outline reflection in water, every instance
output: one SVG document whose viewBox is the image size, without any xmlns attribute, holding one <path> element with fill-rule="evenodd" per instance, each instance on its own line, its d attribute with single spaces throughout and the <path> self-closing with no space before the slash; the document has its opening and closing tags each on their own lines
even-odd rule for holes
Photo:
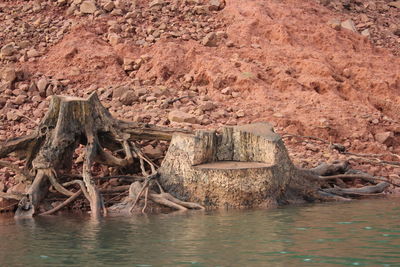
<svg viewBox="0 0 400 267">
<path fill-rule="evenodd" d="M 360 201 L 349 203 L 324 204 L 282 208 L 271 210 L 178 213 L 162 215 L 151 215 L 125 218 L 121 217 L 107 218 L 97 221 L 84 216 L 53 216 L 36 218 L 32 220 L 17 220 L 7 217 L 0 217 L 0 266 L 7 266 L 208 266 L 373 266 L 400 266 L 400 218 L 399 199 Z"/>
</svg>

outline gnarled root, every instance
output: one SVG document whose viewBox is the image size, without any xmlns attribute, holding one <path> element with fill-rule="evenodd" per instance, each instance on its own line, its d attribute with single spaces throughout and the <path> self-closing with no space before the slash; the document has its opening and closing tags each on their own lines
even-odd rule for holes
<svg viewBox="0 0 400 267">
<path fill-rule="evenodd" d="M 157 193 L 149 189 L 150 184 L 149 181 L 151 180 L 146 180 L 142 186 L 140 182 L 135 182 L 131 184 L 129 192 L 129 198 L 135 200 L 129 210 L 132 213 L 138 202 L 142 197 L 144 197 L 145 203 L 142 209 L 144 213 L 147 206 L 147 204 L 148 198 L 155 203 L 177 210 L 185 211 L 189 209 L 204 209 L 204 207 L 196 203 L 182 201 L 174 197 L 170 194 L 163 191 L 159 186 L 161 193 Z M 146 194 L 143 196 L 143 192 Z"/>
</svg>

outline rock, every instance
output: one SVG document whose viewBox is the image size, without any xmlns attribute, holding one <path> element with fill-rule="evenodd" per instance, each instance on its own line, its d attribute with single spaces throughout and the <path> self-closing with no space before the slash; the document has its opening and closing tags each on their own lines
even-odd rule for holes
<svg viewBox="0 0 400 267">
<path fill-rule="evenodd" d="M 108 38 L 109 42 L 112 46 L 114 46 L 120 43 L 121 43 L 122 40 L 120 36 L 114 33 L 110 34 L 109 34 Z"/>
<path fill-rule="evenodd" d="M 125 105 L 131 105 L 136 101 L 138 100 L 138 96 L 133 91 L 129 90 L 130 91 L 126 91 L 120 98 L 121 103 Z"/>
<path fill-rule="evenodd" d="M 143 96 L 147 94 L 147 89 L 145 88 L 140 88 L 136 90 L 136 94 L 139 96 Z"/>
<path fill-rule="evenodd" d="M 112 89 L 112 95 L 113 99 L 115 99 L 119 98 L 126 92 L 130 90 L 130 88 L 125 86 L 118 86 L 120 87 L 116 87 Z"/>
<path fill-rule="evenodd" d="M 334 29 L 336 30 L 340 30 L 341 28 L 341 22 L 337 19 L 332 19 L 328 21 L 328 25 Z"/>
<path fill-rule="evenodd" d="M 240 95 L 240 93 L 238 92 L 232 92 L 232 94 L 231 94 L 233 98 L 239 97 Z"/>
<path fill-rule="evenodd" d="M 110 1 L 106 3 L 105 3 L 103 7 L 103 9 L 109 12 L 113 10 L 115 7 L 115 6 L 114 2 Z"/>
<path fill-rule="evenodd" d="M 162 6 L 164 4 L 164 0 L 153 0 L 153 1 L 149 3 L 149 7 L 151 8 L 157 6 Z"/>
<path fill-rule="evenodd" d="M 229 95 L 233 92 L 232 91 L 230 87 L 227 87 L 221 90 L 221 92 L 222 94 Z"/>
<path fill-rule="evenodd" d="M 97 10 L 97 9 L 96 5 L 94 1 L 85 1 L 81 3 L 80 8 L 80 12 L 84 13 L 85 14 L 94 14 Z"/>
<path fill-rule="evenodd" d="M 361 33 L 362 36 L 369 37 L 370 36 L 370 32 L 369 29 L 364 29 Z"/>
<path fill-rule="evenodd" d="M 37 85 L 37 88 L 40 93 L 44 93 L 46 92 L 46 88 L 48 84 L 48 80 L 44 77 L 42 78 L 38 81 L 36 87 Z"/>
<path fill-rule="evenodd" d="M 12 56 L 15 52 L 16 54 L 16 50 L 14 44 L 15 43 L 10 43 L 5 45 L 1 48 L 0 52 L 2 57 L 3 56 Z"/>
<path fill-rule="evenodd" d="M 33 48 L 27 51 L 27 57 L 30 58 L 39 57 L 40 55 L 40 53 L 35 49 Z"/>
<path fill-rule="evenodd" d="M 16 80 L 17 76 L 15 69 L 11 67 L 6 68 L 2 69 L 0 75 L 0 79 L 4 82 L 8 83 L 12 83 Z"/>
<path fill-rule="evenodd" d="M 394 2 L 390 2 L 388 5 L 388 6 L 396 8 L 399 8 L 400 10 L 400 1 L 392 1 Z"/>
<path fill-rule="evenodd" d="M 24 40 L 18 43 L 18 44 L 21 49 L 24 49 L 29 47 L 33 44 L 31 42 L 27 40 Z"/>
<path fill-rule="evenodd" d="M 153 96 L 148 96 L 150 97 L 146 97 L 145 101 L 148 102 L 150 102 L 157 101 L 157 97 Z"/>
<path fill-rule="evenodd" d="M 241 118 L 245 116 L 245 112 L 242 110 L 238 110 L 240 111 L 236 112 L 236 116 L 239 118 Z"/>
<path fill-rule="evenodd" d="M 6 116 L 8 121 L 16 121 L 20 119 L 20 116 L 14 111 L 11 111 L 7 112 Z"/>
<path fill-rule="evenodd" d="M 15 98 L 14 103 L 20 105 L 24 103 L 25 103 L 25 102 L 27 98 L 27 96 L 25 95 L 19 95 Z"/>
<path fill-rule="evenodd" d="M 217 11 L 222 10 L 225 5 L 225 1 L 221 0 L 210 0 L 209 3 L 209 10 L 212 11 Z"/>
<path fill-rule="evenodd" d="M 216 105 L 212 102 L 210 101 L 208 101 L 198 107 L 203 111 L 210 111 L 214 109 L 215 109 Z"/>
<path fill-rule="evenodd" d="M 231 41 L 227 41 L 226 44 L 226 46 L 230 48 L 235 46 L 234 42 Z"/>
<path fill-rule="evenodd" d="M 214 32 L 210 32 L 212 33 L 207 34 L 203 39 L 201 43 L 205 46 L 214 47 L 218 46 L 217 45 L 217 37 L 215 33 Z"/>
<path fill-rule="evenodd" d="M 349 30 L 355 33 L 359 33 L 358 32 L 354 23 L 351 19 L 348 19 L 348 20 L 341 22 L 341 27 L 345 29 Z"/>
<path fill-rule="evenodd" d="M 388 131 L 387 132 L 383 132 L 375 134 L 375 140 L 380 143 L 383 144 L 388 145 L 391 141 L 394 135 L 392 132 Z"/>
<path fill-rule="evenodd" d="M 181 123 L 183 122 L 185 123 L 198 124 L 197 119 L 194 115 L 183 112 L 178 110 L 173 110 L 175 111 L 171 111 L 168 115 L 168 119 L 172 122 L 176 122 Z"/>
</svg>

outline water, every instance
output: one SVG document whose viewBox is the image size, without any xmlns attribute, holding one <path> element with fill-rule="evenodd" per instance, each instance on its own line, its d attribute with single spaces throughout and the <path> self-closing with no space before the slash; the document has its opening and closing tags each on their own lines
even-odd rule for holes
<svg viewBox="0 0 400 267">
<path fill-rule="evenodd" d="M 215 212 L 196 212 L 162 215 L 154 215 L 125 218 L 117 217 L 103 219 L 98 223 L 85 216 L 59 216 L 16 221 L 12 218 L 0 217 L 0 266 L 193 266 L 400 266 L 400 199 L 379 200 L 357 201 L 349 203 L 320 204 L 281 208 L 267 211 L 263 210 Z"/>
</svg>

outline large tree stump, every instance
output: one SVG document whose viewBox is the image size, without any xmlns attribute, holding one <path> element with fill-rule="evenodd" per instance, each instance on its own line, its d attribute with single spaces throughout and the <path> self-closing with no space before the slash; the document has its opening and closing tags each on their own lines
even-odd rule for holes
<svg viewBox="0 0 400 267">
<path fill-rule="evenodd" d="M 50 184 L 59 192 L 71 197 L 73 193 L 66 189 L 57 181 L 57 176 L 62 172 L 68 172 L 71 168 L 75 149 L 81 144 L 86 146 L 86 151 L 82 174 L 84 185 L 82 189 L 90 203 L 92 216 L 99 217 L 103 207 L 102 198 L 92 179 L 91 168 L 95 162 L 114 167 L 125 167 L 132 164 L 134 157 L 140 157 L 140 151 L 135 146 L 133 141 L 140 138 L 164 140 L 169 140 L 174 131 L 188 132 L 183 130 L 177 130 L 137 124 L 116 120 L 111 115 L 101 104 L 95 92 L 86 99 L 66 96 L 53 96 L 48 111 L 33 134 L 8 141 L 0 148 L 0 158 L 6 157 L 10 152 L 16 152 L 21 157 L 26 159 L 26 167 L 34 177 L 33 182 L 26 196 L 20 201 L 16 216 L 32 216 L 37 213 L 37 208 L 39 204 L 46 195 Z M 124 154 L 123 158 L 115 156 L 110 152 L 122 149 Z"/>
<path fill-rule="evenodd" d="M 282 194 L 297 170 L 293 165 L 289 157 L 286 149 L 279 135 L 274 132 L 272 127 L 266 123 L 257 123 L 248 125 L 233 127 L 225 127 L 220 135 L 213 131 L 200 131 L 193 135 L 184 135 L 180 134 L 174 135 L 167 154 L 159 171 L 161 184 L 170 192 L 174 193 L 177 197 L 190 201 L 197 202 L 210 207 L 242 207 L 269 206 L 274 203 Z"/>
</svg>

